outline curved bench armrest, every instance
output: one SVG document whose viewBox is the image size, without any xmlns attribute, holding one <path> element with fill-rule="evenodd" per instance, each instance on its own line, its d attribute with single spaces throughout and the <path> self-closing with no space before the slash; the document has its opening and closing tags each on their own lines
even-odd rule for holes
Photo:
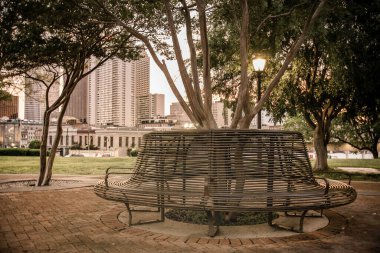
<svg viewBox="0 0 380 253">
<path fill-rule="evenodd" d="M 114 172 L 110 170 L 133 170 L 133 167 L 110 167 L 106 169 L 105 182 L 106 187 L 108 187 L 108 179 L 110 175 L 121 175 L 136 174 L 136 172 L 129 172 L 131 171 L 125 172 L 127 171 L 123 172 L 120 171 Z"/>
<path fill-rule="evenodd" d="M 132 166 L 130 167 L 110 167 L 106 169 L 106 174 L 108 174 L 110 170 L 131 170 L 135 167 Z"/>
<path fill-rule="evenodd" d="M 326 178 L 320 177 L 315 177 L 316 179 L 320 179 L 324 180 L 325 184 L 325 192 L 324 193 L 325 195 L 328 194 L 330 188 L 330 184 L 328 180 Z"/>
<path fill-rule="evenodd" d="M 131 171 L 133 172 L 110 172 L 107 168 L 107 172 L 105 176 L 105 184 L 107 188 L 108 186 L 108 179 L 110 175 L 131 175 L 142 174 L 144 173 L 135 172 Z"/>
</svg>

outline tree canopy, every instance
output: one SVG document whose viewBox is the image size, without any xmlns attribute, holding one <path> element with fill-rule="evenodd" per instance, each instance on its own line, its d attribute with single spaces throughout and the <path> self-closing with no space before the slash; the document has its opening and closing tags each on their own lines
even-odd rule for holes
<svg viewBox="0 0 380 253">
<path fill-rule="evenodd" d="M 217 128 L 211 109 L 212 101 L 212 88 L 214 84 L 211 53 L 214 49 L 210 47 L 211 31 L 217 27 L 228 27 L 227 31 L 220 39 L 230 35 L 235 39 L 230 41 L 237 42 L 238 54 L 236 58 L 240 67 L 240 84 L 238 90 L 236 109 L 231 127 L 247 128 L 255 115 L 260 110 L 274 88 L 278 83 L 284 72 L 305 39 L 309 30 L 316 19 L 326 1 L 307 2 L 304 7 L 307 11 L 303 17 L 303 24 L 298 33 L 298 37 L 288 44 L 289 50 L 281 67 L 273 78 L 262 98 L 256 105 L 252 106 L 248 100 L 249 92 L 248 65 L 249 61 L 248 42 L 250 31 L 255 30 L 250 28 L 250 20 L 255 18 L 266 5 L 270 5 L 273 1 L 207 1 L 201 0 L 189 1 L 185 0 L 175 1 L 166 0 L 158 1 L 141 1 L 125 0 L 121 1 L 109 0 L 89 0 L 83 2 L 82 6 L 89 10 L 103 22 L 114 22 L 129 32 L 147 48 L 156 64 L 163 72 L 175 96 L 193 123 L 199 128 Z M 175 58 L 177 63 L 182 82 L 186 92 L 188 103 L 180 93 L 166 65 L 165 61 L 160 58 L 160 54 L 170 59 Z M 178 34 L 185 31 L 190 58 L 185 60 L 180 46 Z M 280 14 L 276 8 L 270 8 L 264 17 L 260 16 L 257 17 L 263 24 Z M 235 13 L 237 17 L 222 19 L 223 12 Z M 293 7 L 289 7 L 288 12 L 299 3 L 291 1 Z M 260 30 L 262 26 L 256 22 L 256 29 Z M 270 15 L 271 10 L 276 14 Z M 233 21 L 233 25 L 228 23 Z"/>
<path fill-rule="evenodd" d="M 291 70 L 286 74 L 281 82 L 280 89 L 276 90 L 269 106 L 270 110 L 276 119 L 297 114 L 302 114 L 306 122 L 314 131 L 314 146 L 317 152 L 317 158 L 316 169 L 327 169 L 327 146 L 331 137 L 332 121 L 337 118 L 339 114 L 354 115 L 364 108 L 374 108 L 378 91 L 374 91 L 375 83 L 370 81 L 373 75 L 368 72 L 379 66 L 373 62 L 367 62 L 372 58 L 367 54 L 374 54 L 374 49 L 369 40 L 374 34 L 375 26 L 369 26 L 363 22 L 364 18 L 370 16 L 375 17 L 369 7 L 365 8 L 368 12 L 357 12 L 357 7 L 362 6 L 363 2 L 347 1 L 342 1 L 334 8 L 329 10 L 324 17 L 325 22 L 315 26 L 308 40 L 300 50 L 299 54 L 292 63 Z M 368 94 L 365 87 L 373 91 L 372 96 Z M 362 73 L 368 73 L 369 77 L 362 77 Z M 368 100 L 363 99 L 365 93 Z M 378 42 L 374 43 L 378 48 Z M 372 30 L 368 33 L 367 29 Z"/>
<path fill-rule="evenodd" d="M 1 21 L 5 23 L 6 35 L 2 41 L 2 52 L 5 56 L 1 63 L 1 69 L 3 76 L 21 75 L 27 80 L 37 82 L 44 88 L 46 109 L 43 117 L 44 124 L 41 145 L 40 168 L 40 174 L 37 185 L 48 185 L 52 174 L 52 168 L 56 152 L 62 132 L 62 120 L 71 95 L 78 82 L 111 57 L 118 57 L 122 59 L 136 59 L 140 54 L 142 49 L 135 42 L 128 31 L 121 29 L 114 23 L 100 22 L 92 17 L 92 13 L 78 5 L 76 1 L 68 0 L 48 1 L 30 0 L 24 1 L 20 4 L 16 1 L 9 0 L 3 3 L 2 13 L 4 17 Z M 51 150 L 47 160 L 47 140 L 51 113 L 60 108 L 57 126 L 57 132 Z M 58 80 L 63 80 L 60 95 L 54 102 L 49 99 L 53 86 L 59 85 Z M 96 57 L 99 61 L 94 67 L 86 64 L 91 57 Z"/>
</svg>

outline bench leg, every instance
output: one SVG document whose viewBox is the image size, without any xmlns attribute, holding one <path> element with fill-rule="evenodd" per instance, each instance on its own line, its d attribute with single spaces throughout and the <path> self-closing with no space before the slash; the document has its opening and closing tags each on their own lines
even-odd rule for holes
<svg viewBox="0 0 380 253">
<path fill-rule="evenodd" d="M 128 226 L 132 226 L 132 212 L 130 208 L 129 203 L 125 203 L 126 207 L 127 207 L 128 215 L 129 219 L 128 217 Z"/>
<path fill-rule="evenodd" d="M 132 210 L 130 207 L 129 203 L 125 203 L 128 213 L 128 226 L 146 224 L 158 222 L 163 222 L 165 219 L 165 208 L 163 207 L 159 207 L 157 211 L 145 210 Z M 133 224 L 132 221 L 132 211 L 147 212 L 160 212 L 160 219 L 147 221 L 140 222 Z"/>
<path fill-rule="evenodd" d="M 300 219 L 299 230 L 298 232 L 303 233 L 304 217 L 305 219 L 306 213 L 309 211 L 307 210 L 303 211 L 303 212 Z"/>
<path fill-rule="evenodd" d="M 208 236 L 213 237 L 218 233 L 219 229 L 219 227 L 221 216 L 220 212 L 214 212 L 214 216 L 211 211 L 206 211 L 208 219 L 209 227 Z"/>
<path fill-rule="evenodd" d="M 268 212 L 267 216 L 268 224 L 269 226 L 273 226 L 273 212 Z"/>
</svg>

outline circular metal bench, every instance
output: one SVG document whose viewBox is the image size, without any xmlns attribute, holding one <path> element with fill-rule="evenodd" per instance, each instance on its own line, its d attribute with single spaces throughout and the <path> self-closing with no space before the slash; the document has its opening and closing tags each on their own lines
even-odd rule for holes
<svg viewBox="0 0 380 253">
<path fill-rule="evenodd" d="M 95 187 L 95 193 L 99 196 L 106 199 L 125 203 L 128 209 L 130 226 L 132 222 L 132 211 L 129 204 L 151 207 L 158 207 L 161 212 L 161 221 L 163 221 L 165 208 L 176 208 L 207 211 L 209 219 L 209 235 L 214 236 L 217 232 L 221 212 L 279 212 L 302 211 L 299 231 L 302 232 L 304 218 L 308 210 L 321 210 L 348 204 L 354 201 L 356 197 L 356 191 L 349 185 L 336 180 L 314 178 L 302 135 L 298 132 L 254 130 L 237 130 L 224 129 L 220 130 L 205 130 L 154 132 L 144 135 L 143 144 L 138 156 L 133 172 L 125 172 L 119 168 L 109 168 L 106 173 L 105 180 L 100 181 Z M 271 217 L 268 224 L 273 225 Z M 123 179 L 121 175 L 130 175 Z"/>
</svg>

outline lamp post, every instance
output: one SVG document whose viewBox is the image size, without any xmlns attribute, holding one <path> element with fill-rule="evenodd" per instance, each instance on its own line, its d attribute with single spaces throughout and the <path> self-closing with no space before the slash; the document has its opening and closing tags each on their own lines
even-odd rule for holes
<svg viewBox="0 0 380 253">
<path fill-rule="evenodd" d="M 262 74 L 264 70 L 265 66 L 266 60 L 262 58 L 257 58 L 253 59 L 253 67 L 255 72 L 257 72 L 258 79 L 257 83 L 258 87 L 257 92 L 257 102 L 259 102 L 261 98 L 261 84 Z M 257 129 L 261 129 L 261 109 L 258 113 L 257 118 Z"/>
</svg>

